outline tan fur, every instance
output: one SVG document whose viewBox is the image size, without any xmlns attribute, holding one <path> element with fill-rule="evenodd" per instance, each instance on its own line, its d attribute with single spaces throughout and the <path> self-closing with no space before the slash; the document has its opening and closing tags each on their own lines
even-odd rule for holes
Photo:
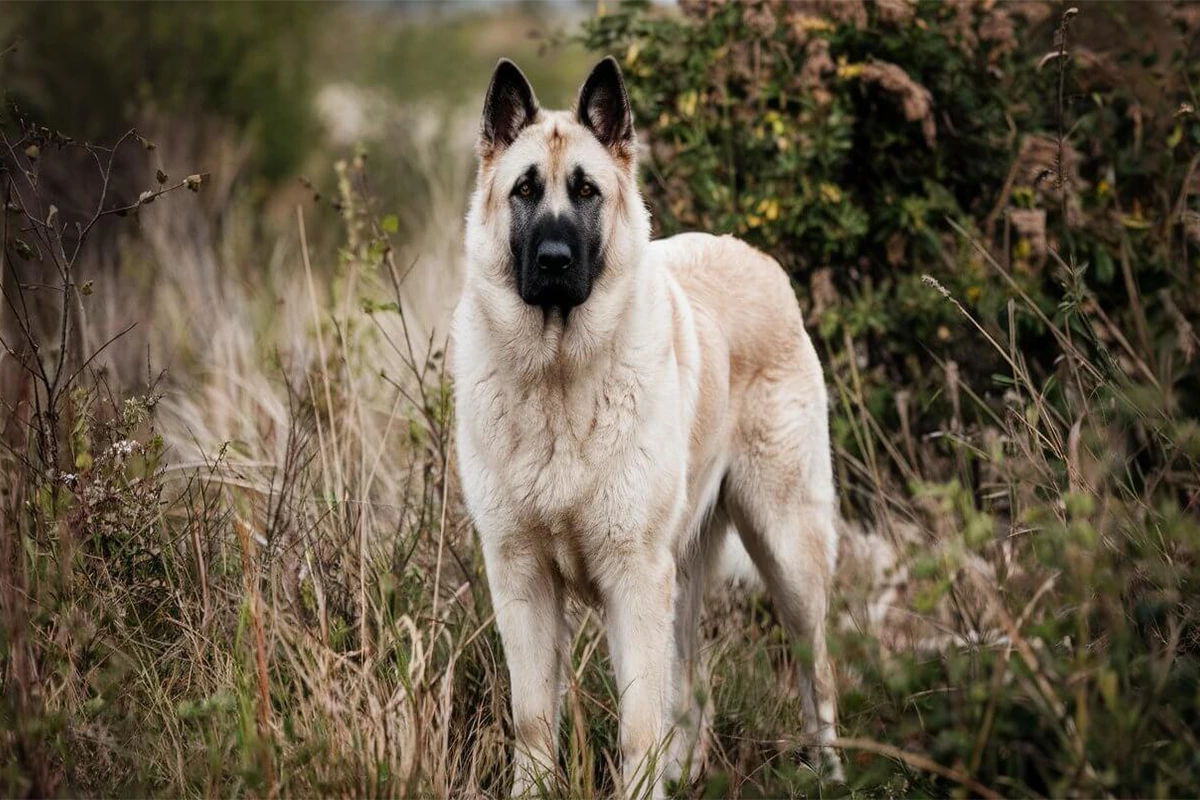
<svg viewBox="0 0 1200 800">
<path fill-rule="evenodd" d="M 453 364 L 458 417 L 457 445 L 466 501 L 478 529 L 512 680 L 516 745 L 514 795 L 553 774 L 567 594 L 572 592 L 604 609 L 620 696 L 622 768 L 626 794 L 640 788 L 660 797 L 664 772 L 676 774 L 702 751 L 707 710 L 696 706 L 696 634 L 704 581 L 729 529 L 735 527 L 765 581 L 791 634 L 811 646 L 815 662 L 803 685 L 807 732 L 818 745 L 834 737 L 835 690 L 824 642 L 825 615 L 836 550 L 835 507 L 822 372 L 786 275 L 775 261 L 734 238 L 690 234 L 652 243 L 631 153 L 607 149 L 569 113 L 541 111 L 508 148 L 483 157 L 467 225 L 467 279 L 455 318 Z M 583 164 L 603 196 L 605 267 L 588 300 L 570 313 L 569 323 L 524 304 L 516 293 L 509 249 L 507 188 L 533 162 L 547 174 L 547 192 L 560 192 L 574 166 Z"/>
</svg>

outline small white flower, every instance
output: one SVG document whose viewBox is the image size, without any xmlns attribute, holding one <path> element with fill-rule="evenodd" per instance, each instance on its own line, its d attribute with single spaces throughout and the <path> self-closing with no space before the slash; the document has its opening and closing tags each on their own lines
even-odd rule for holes
<svg viewBox="0 0 1200 800">
<path fill-rule="evenodd" d="M 127 458 L 134 452 L 141 449 L 139 443 L 133 440 L 126 439 L 113 443 L 110 449 L 117 456 L 123 458 Z"/>
</svg>

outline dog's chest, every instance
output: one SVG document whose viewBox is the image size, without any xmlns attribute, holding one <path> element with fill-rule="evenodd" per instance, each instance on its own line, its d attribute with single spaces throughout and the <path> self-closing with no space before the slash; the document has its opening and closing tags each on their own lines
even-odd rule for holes
<svg viewBox="0 0 1200 800">
<path fill-rule="evenodd" d="M 553 531 L 592 526 L 596 519 L 612 516 L 614 505 L 639 501 L 636 475 L 647 470 L 646 388 L 636 368 L 617 366 L 585 382 L 553 380 L 518 387 L 497 375 L 477 384 L 474 398 L 478 413 L 474 425 L 481 449 L 510 502 L 517 504 L 520 515 Z"/>
</svg>

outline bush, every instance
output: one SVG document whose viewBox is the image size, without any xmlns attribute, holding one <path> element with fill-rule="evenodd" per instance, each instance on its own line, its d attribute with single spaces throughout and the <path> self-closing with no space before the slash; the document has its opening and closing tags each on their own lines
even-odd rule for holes
<svg viewBox="0 0 1200 800">
<path fill-rule="evenodd" d="M 919 279 L 926 272 L 1018 340 L 1035 374 L 1045 379 L 1055 371 L 1054 339 L 1036 312 L 1005 316 L 1013 288 L 1029 293 L 1037 309 L 1061 325 L 1060 300 L 1079 290 L 1112 312 L 1116 330 L 1135 332 L 1151 363 L 1175 340 L 1176 316 L 1162 290 L 1190 316 L 1196 301 L 1175 291 L 1190 276 L 1179 250 L 1200 239 L 1200 226 L 1186 221 L 1197 209 L 1195 159 L 1200 150 L 1200 122 L 1189 87 L 1200 80 L 1200 23 L 1182 10 L 1111 5 L 1090 7 L 1070 22 L 1064 58 L 1053 57 L 1060 20 L 1046 3 L 774 2 L 730 3 L 698 1 L 683 4 L 683 15 L 665 14 L 641 2 L 627 3 L 589 23 L 583 40 L 595 50 L 618 53 L 626 69 L 638 124 L 650 143 L 645 185 L 663 233 L 695 229 L 740 235 L 775 255 L 808 291 L 811 317 L 824 339 L 842 349 L 850 341 L 869 366 L 862 376 L 869 407 L 887 428 L 900 426 L 894 388 L 906 389 L 913 428 L 927 432 L 950 413 L 939 364 L 954 360 L 964 380 L 991 396 L 1005 389 L 989 381 L 1002 362 L 951 331 L 956 313 Z M 994 255 L 1011 254 L 1012 282 L 989 265 L 957 229 L 979 238 Z M 1068 254 L 1078 275 L 1057 267 L 1054 252 Z M 1067 135 L 1059 148 L 1060 123 Z"/>
</svg>

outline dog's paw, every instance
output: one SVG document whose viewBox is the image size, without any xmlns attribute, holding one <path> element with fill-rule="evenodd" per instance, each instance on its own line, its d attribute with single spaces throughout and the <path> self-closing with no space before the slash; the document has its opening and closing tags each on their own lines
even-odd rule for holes
<svg viewBox="0 0 1200 800">
<path fill-rule="evenodd" d="M 711 733 L 706 724 L 695 728 L 681 727 L 677 729 L 668 747 L 664 776 L 667 781 L 676 783 L 685 782 L 690 783 L 704 773 L 707 764 L 711 742 Z"/>
<path fill-rule="evenodd" d="M 846 778 L 842 761 L 836 750 L 829 748 L 818 748 L 806 754 L 809 761 L 822 784 L 846 784 Z"/>
</svg>

